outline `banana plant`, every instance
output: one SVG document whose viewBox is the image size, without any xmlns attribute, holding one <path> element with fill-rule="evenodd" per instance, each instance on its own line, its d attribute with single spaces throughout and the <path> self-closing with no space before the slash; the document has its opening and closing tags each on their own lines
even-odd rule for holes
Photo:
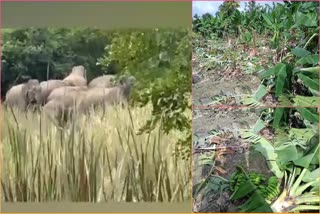
<svg viewBox="0 0 320 214">
<path fill-rule="evenodd" d="M 319 77 L 318 54 L 314 54 L 302 48 L 296 48 L 292 50 L 292 54 L 298 58 L 294 65 L 282 62 L 271 68 L 260 73 L 260 78 L 262 83 L 255 93 L 253 95 L 244 97 L 241 101 L 242 104 L 250 106 L 261 106 L 263 105 L 262 101 L 263 97 L 269 93 L 273 93 L 278 100 L 280 105 L 289 105 L 310 107 L 319 105 Z"/>
<path fill-rule="evenodd" d="M 286 13 L 285 7 L 277 3 L 277 7 L 270 13 L 262 14 L 264 20 L 267 27 L 268 28 L 273 31 L 273 36 L 271 40 L 273 47 L 279 47 L 279 45 L 281 41 L 281 35 L 284 31 L 285 28 L 290 24 L 287 19 L 283 18 Z"/>
<path fill-rule="evenodd" d="M 295 165 L 290 169 L 285 171 L 284 186 L 283 190 L 276 201 L 270 206 L 274 212 L 293 212 L 310 211 L 314 211 L 319 212 L 319 199 L 320 201 L 319 192 L 319 145 L 318 142 L 313 150 L 305 156 L 300 159 L 295 161 Z M 310 172 L 309 165 L 317 165 L 317 168 Z"/>
<path fill-rule="evenodd" d="M 236 188 L 232 195 L 230 197 L 231 201 L 232 200 L 246 199 L 245 203 L 239 207 L 241 212 L 263 212 L 267 213 L 268 212 L 272 212 L 272 209 L 268 203 L 263 196 L 257 185 L 253 183 L 252 178 L 251 180 L 249 176 L 242 167 L 238 166 L 237 167 L 237 171 L 244 175 L 244 181 L 240 186 Z"/>
<path fill-rule="evenodd" d="M 274 167 L 269 163 L 270 170 L 275 174 L 284 185 L 274 201 L 264 201 L 269 204 L 273 212 L 288 212 L 311 211 L 315 211 L 319 212 L 319 153 L 319 132 L 318 128 L 319 116 L 314 109 L 298 108 L 294 116 L 304 121 L 306 128 L 289 128 L 280 121 L 286 122 L 282 115 L 279 119 L 279 111 L 270 110 L 266 111 L 251 130 L 241 130 L 241 137 L 253 143 L 255 149 L 261 152 L 268 161 L 273 161 L 276 166 Z M 264 204 L 256 199 L 260 198 L 255 193 L 255 198 L 252 197 L 252 190 L 250 193 L 249 182 L 238 187 L 247 190 L 243 192 L 240 198 L 249 198 L 245 204 L 251 204 L 250 208 L 245 210 L 247 212 L 256 212 L 255 207 L 259 204 Z M 281 124 L 275 130 L 275 136 L 272 143 L 257 133 L 272 123 L 273 128 L 277 124 Z M 286 111 L 283 108 L 282 113 Z M 263 212 L 269 212 L 264 209 Z"/>
</svg>

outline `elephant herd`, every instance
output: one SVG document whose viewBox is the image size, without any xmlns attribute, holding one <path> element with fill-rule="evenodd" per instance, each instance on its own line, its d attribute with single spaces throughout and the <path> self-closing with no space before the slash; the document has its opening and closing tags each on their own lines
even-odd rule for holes
<svg viewBox="0 0 320 214">
<path fill-rule="evenodd" d="M 114 75 L 105 75 L 97 77 L 87 84 L 86 75 L 86 69 L 81 65 L 79 66 L 74 66 L 69 75 L 62 80 L 54 79 L 41 82 L 35 79 L 31 79 L 27 82 L 14 86 L 8 90 L 4 104 L 5 106 L 16 107 L 23 110 L 27 110 L 31 107 L 43 106 L 43 110 L 48 113 L 63 113 L 76 111 L 80 113 L 88 112 L 92 107 L 95 108 L 101 106 L 105 107 L 105 106 L 121 104 L 127 104 L 129 100 L 131 89 L 135 82 L 135 78 L 132 76 L 123 77 L 117 82 Z"/>
</svg>

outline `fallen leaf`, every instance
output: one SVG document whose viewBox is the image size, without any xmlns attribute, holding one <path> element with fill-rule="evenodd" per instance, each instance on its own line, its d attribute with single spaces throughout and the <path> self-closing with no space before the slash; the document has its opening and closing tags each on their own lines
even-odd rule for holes
<svg viewBox="0 0 320 214">
<path fill-rule="evenodd" d="M 215 169 L 213 170 L 218 171 L 218 173 L 222 174 L 226 174 L 227 172 L 227 171 L 220 167 L 216 166 L 215 165 Z"/>
<path fill-rule="evenodd" d="M 211 144 L 219 144 L 221 141 L 221 137 L 217 136 L 213 136 L 210 141 Z"/>
</svg>

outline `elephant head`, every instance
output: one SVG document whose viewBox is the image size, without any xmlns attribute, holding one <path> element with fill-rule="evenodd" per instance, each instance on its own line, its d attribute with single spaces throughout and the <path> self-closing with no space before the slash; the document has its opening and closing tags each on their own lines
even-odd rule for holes
<svg viewBox="0 0 320 214">
<path fill-rule="evenodd" d="M 72 74 L 83 77 L 86 79 L 86 70 L 84 66 L 82 65 L 78 65 L 80 66 L 74 66 L 72 69 L 71 74 Z"/>
<path fill-rule="evenodd" d="M 80 65 L 81 66 L 75 66 L 73 67 L 71 72 L 63 81 L 66 85 L 71 86 L 85 86 L 87 85 L 86 72 L 86 68 L 85 70 L 84 66 Z"/>
<path fill-rule="evenodd" d="M 24 93 L 24 98 L 27 106 L 31 104 L 31 105 L 40 104 L 41 104 L 42 98 L 41 93 L 41 89 L 39 81 L 35 79 L 30 79 L 28 82 L 23 85 L 22 89 L 22 93 Z"/>
<path fill-rule="evenodd" d="M 120 80 L 120 84 L 123 85 L 128 85 L 133 86 L 135 84 L 136 80 L 137 79 L 133 76 L 123 76 L 125 77 L 121 77 Z"/>
<path fill-rule="evenodd" d="M 121 77 L 119 81 L 120 85 L 120 86 L 123 90 L 123 94 L 126 96 L 129 96 L 131 92 L 132 87 L 134 86 L 136 82 L 136 78 L 132 76 L 123 76 L 125 77 Z"/>
<path fill-rule="evenodd" d="M 35 104 L 40 104 L 41 102 L 41 90 L 40 85 L 38 80 L 32 79 L 27 82 L 22 84 L 16 85 L 9 89 L 6 94 L 5 105 L 13 107 L 13 106 L 17 107 L 22 110 L 27 110 L 30 105 L 35 106 Z"/>
<path fill-rule="evenodd" d="M 128 76 L 124 77 L 120 77 L 119 81 L 119 85 L 111 88 L 105 88 L 104 96 L 103 94 L 104 105 L 115 105 L 120 104 L 123 106 L 127 105 L 129 102 L 131 91 L 131 90 L 135 83 L 136 79 L 135 77 L 131 76 Z"/>
</svg>

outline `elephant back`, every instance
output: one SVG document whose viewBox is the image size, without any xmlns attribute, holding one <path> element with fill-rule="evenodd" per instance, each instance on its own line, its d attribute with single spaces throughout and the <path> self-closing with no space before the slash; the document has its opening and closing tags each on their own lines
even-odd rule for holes
<svg viewBox="0 0 320 214">
<path fill-rule="evenodd" d="M 88 87 L 93 88 L 93 87 L 110 88 L 115 86 L 115 76 L 113 75 L 105 75 L 97 77 L 92 80 L 91 81 L 88 85 Z"/>
<path fill-rule="evenodd" d="M 49 81 L 44 81 L 40 83 L 41 91 L 43 100 L 45 103 L 48 97 L 54 89 L 55 89 L 66 86 L 66 84 L 61 80 L 47 80 Z"/>
<path fill-rule="evenodd" d="M 3 103 L 7 106 L 14 107 L 12 106 L 24 107 L 26 104 L 26 102 L 23 95 L 23 84 L 17 84 L 19 85 L 12 86 L 7 92 L 5 98 L 5 102 Z"/>
<path fill-rule="evenodd" d="M 100 106 L 104 106 L 104 105 L 106 102 L 106 97 L 110 90 L 110 88 L 106 88 L 96 87 L 94 88 L 90 88 L 82 93 L 82 98 L 79 103 L 79 109 L 83 112 L 87 111 L 92 107 L 96 108 L 96 107 Z"/>
<path fill-rule="evenodd" d="M 85 86 L 79 87 L 81 86 L 65 86 L 63 87 L 57 88 L 52 91 L 50 95 L 49 95 L 47 100 L 50 101 L 56 99 L 66 99 L 70 96 L 75 96 L 81 92 L 87 90 L 87 87 Z"/>
</svg>

